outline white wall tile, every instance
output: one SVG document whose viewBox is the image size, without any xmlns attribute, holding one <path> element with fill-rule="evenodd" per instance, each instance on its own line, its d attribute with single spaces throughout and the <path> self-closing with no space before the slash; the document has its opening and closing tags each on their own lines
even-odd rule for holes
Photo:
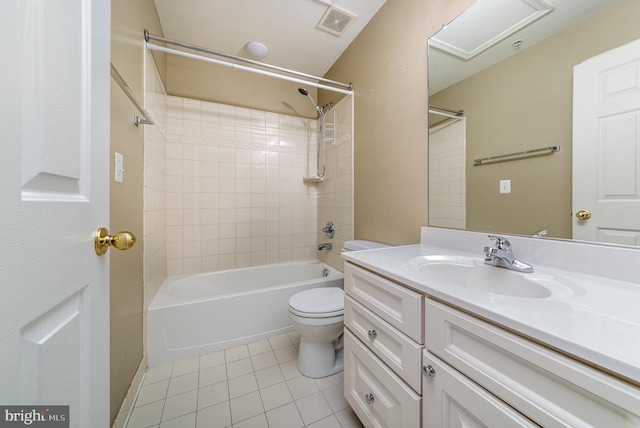
<svg viewBox="0 0 640 428">
<path fill-rule="evenodd" d="M 457 122 L 453 122 L 430 133 L 429 140 L 429 151 L 435 155 L 429 159 L 429 225 L 459 228 L 464 228 L 466 223 L 465 192 L 465 119 Z"/>
<path fill-rule="evenodd" d="M 145 196 L 145 205 L 156 206 L 163 214 L 159 216 L 148 215 L 145 219 L 158 218 L 153 227 L 164 231 L 167 245 L 161 243 L 167 274 L 178 274 L 286 261 L 317 258 L 316 245 L 320 206 L 325 201 L 339 201 L 347 211 L 352 209 L 352 187 L 337 198 L 332 192 L 324 201 L 315 188 L 302 183 L 302 176 L 315 167 L 316 121 L 285 115 L 165 95 L 165 116 L 167 134 L 163 150 L 149 150 L 161 165 L 153 167 L 158 173 L 146 173 L 147 181 L 157 181 L 162 188 Z M 346 152 L 348 179 L 334 182 L 348 187 L 352 184 L 351 148 L 345 151 L 340 147 L 340 154 L 327 151 L 327 159 L 336 159 L 328 170 L 346 169 L 335 162 L 345 162 L 341 153 Z M 352 214 L 335 210 L 335 217 L 352 219 Z M 352 223 L 346 229 L 353 231 Z"/>
</svg>

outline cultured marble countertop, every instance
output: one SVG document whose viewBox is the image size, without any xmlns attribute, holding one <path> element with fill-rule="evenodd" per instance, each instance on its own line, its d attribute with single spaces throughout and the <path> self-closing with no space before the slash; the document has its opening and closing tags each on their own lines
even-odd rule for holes
<svg viewBox="0 0 640 428">
<path fill-rule="evenodd" d="M 514 297 L 439 283 L 416 267 L 425 256 L 448 255 L 481 258 L 483 253 L 468 253 L 426 245 L 419 244 L 391 248 L 342 253 L 344 259 L 438 299 L 463 309 L 590 363 L 640 385 L 640 284 L 534 265 L 534 274 L 510 272 L 516 275 L 548 275 L 561 280 L 562 285 L 551 287 L 551 295 L 543 298 Z M 504 269 L 497 267 L 489 267 L 493 269 Z"/>
</svg>

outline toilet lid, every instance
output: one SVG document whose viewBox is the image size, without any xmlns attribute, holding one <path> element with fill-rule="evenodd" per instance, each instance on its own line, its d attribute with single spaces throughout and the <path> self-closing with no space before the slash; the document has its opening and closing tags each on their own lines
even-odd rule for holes
<svg viewBox="0 0 640 428">
<path fill-rule="evenodd" d="M 323 287 L 308 290 L 297 293 L 289 299 L 289 306 L 291 311 L 295 314 L 303 317 L 316 318 L 337 316 L 343 314 L 344 310 L 344 291 L 338 287 Z"/>
</svg>

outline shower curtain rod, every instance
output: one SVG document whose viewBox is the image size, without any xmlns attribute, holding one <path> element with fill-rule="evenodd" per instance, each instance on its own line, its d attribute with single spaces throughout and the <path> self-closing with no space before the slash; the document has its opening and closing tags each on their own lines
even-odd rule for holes
<svg viewBox="0 0 640 428">
<path fill-rule="evenodd" d="M 455 110 L 441 107 L 430 104 L 428 106 L 430 110 L 433 109 L 437 110 L 454 114 L 459 116 L 463 116 L 464 114 L 464 110 Z"/>
<path fill-rule="evenodd" d="M 134 119 L 133 121 L 136 126 L 143 125 L 153 125 L 154 123 L 153 119 L 138 100 L 133 92 L 124 79 L 120 74 L 112 62 L 111 65 L 111 76 L 127 96 L 138 111 L 142 114 L 142 118 L 134 114 Z"/>
<path fill-rule="evenodd" d="M 351 95 L 353 87 L 352 83 L 344 83 L 288 69 L 265 63 L 260 62 L 237 56 L 170 39 L 158 36 L 152 35 L 145 28 L 144 33 L 144 37 L 149 49 L 156 50 L 214 63 L 257 73 L 286 80 L 310 85 L 318 88 L 330 90 L 341 93 Z M 292 78 L 280 74 L 263 71 L 249 67 L 210 58 L 160 46 L 150 43 L 150 39 L 160 42 L 177 46 L 225 58 L 250 64 L 305 78 L 314 80 L 345 88 L 344 90 L 304 80 Z"/>
<path fill-rule="evenodd" d="M 428 105 L 429 113 L 435 114 L 448 117 L 453 118 L 461 119 L 465 114 L 464 110 L 454 110 L 433 105 Z"/>
<path fill-rule="evenodd" d="M 458 120 L 462 120 L 464 117 L 464 115 L 454 114 L 447 113 L 429 109 L 429 113 L 431 114 L 435 114 L 437 115 L 446 117 L 452 119 Z"/>
</svg>

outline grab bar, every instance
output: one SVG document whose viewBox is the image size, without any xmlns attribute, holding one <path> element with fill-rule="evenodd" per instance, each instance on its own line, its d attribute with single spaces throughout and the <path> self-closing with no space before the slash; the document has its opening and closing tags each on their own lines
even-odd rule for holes
<svg viewBox="0 0 640 428">
<path fill-rule="evenodd" d="M 560 151 L 560 145 L 553 146 L 542 148 L 530 150 L 524 150 L 524 151 L 507 154 L 488 157 L 473 160 L 475 165 L 480 165 L 487 162 L 513 157 L 526 155 L 540 152 L 545 151 L 550 151 L 549 154 Z"/>
<path fill-rule="evenodd" d="M 153 125 L 154 122 L 150 115 L 144 108 L 137 100 L 133 92 L 113 64 L 111 62 L 111 75 L 112 77 L 127 96 L 134 105 L 138 111 L 142 114 L 142 118 L 134 114 L 134 123 L 137 127 L 142 124 L 145 125 Z"/>
</svg>

